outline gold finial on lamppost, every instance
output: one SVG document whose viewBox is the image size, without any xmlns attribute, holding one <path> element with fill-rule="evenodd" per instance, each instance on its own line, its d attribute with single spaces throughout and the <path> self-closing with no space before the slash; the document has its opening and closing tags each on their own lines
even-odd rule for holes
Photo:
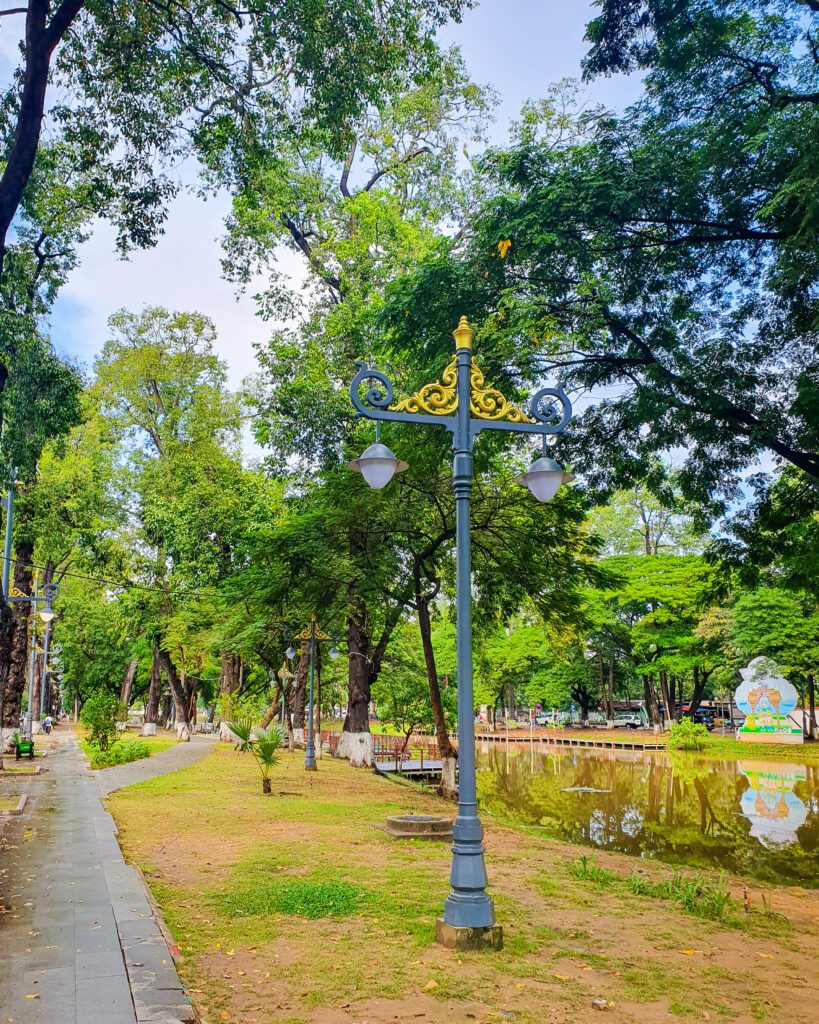
<svg viewBox="0 0 819 1024">
<path fill-rule="evenodd" d="M 453 332 L 453 336 L 455 340 L 456 350 L 461 349 L 472 349 L 472 343 L 474 336 L 474 331 L 468 321 L 466 316 L 461 316 L 458 327 Z"/>
</svg>

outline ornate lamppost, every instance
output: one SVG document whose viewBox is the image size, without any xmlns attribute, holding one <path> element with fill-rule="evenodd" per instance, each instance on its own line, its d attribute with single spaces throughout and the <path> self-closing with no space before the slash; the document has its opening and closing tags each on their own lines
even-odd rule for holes
<svg viewBox="0 0 819 1024">
<path fill-rule="evenodd" d="M 44 584 L 41 595 L 39 583 L 39 571 L 35 570 L 34 579 L 34 594 L 26 595 L 13 586 L 9 587 L 7 599 L 9 604 L 20 603 L 31 603 L 36 610 L 39 603 L 44 605 L 33 619 L 28 678 L 28 706 L 25 721 L 25 738 L 30 742 L 32 734 L 32 700 L 36 658 L 37 653 L 44 653 L 44 668 L 40 696 L 40 720 L 42 716 L 45 688 L 45 673 L 48 657 L 51 630 L 50 625 L 55 616 L 52 604 L 58 593 L 58 584 L 52 583 Z M 38 616 L 46 625 L 44 644 L 43 650 L 37 649 L 37 620 Z"/>
<path fill-rule="evenodd" d="M 480 431 L 490 429 L 542 435 L 544 452 L 516 482 L 525 487 L 542 503 L 553 498 L 561 484 L 574 478 L 546 454 L 546 437 L 563 432 L 571 419 L 572 407 L 563 385 L 539 390 L 532 398 L 527 413 L 510 402 L 498 391 L 485 385 L 484 376 L 472 357 L 473 330 L 464 316 L 453 334 L 456 352 L 439 381 L 423 386 L 414 396 L 395 402 L 393 386 L 385 375 L 360 363 L 350 387 L 350 398 L 359 415 L 376 421 L 376 443 L 349 464 L 374 490 L 386 486 L 395 474 L 408 467 L 380 442 L 379 421 L 443 426 L 451 433 L 453 449 L 453 482 L 456 510 L 456 578 L 459 789 L 458 813 L 453 828 L 451 891 L 446 900 L 443 917 L 437 920 L 437 940 L 450 948 L 502 947 L 502 929 L 496 924 L 493 903 L 486 891 L 487 879 L 484 859 L 483 832 L 477 813 L 472 662 L 472 626 L 470 508 L 473 475 L 472 444 Z M 362 398 L 361 387 L 366 381 L 368 389 Z"/>
<path fill-rule="evenodd" d="M 317 767 L 315 755 L 314 718 L 314 686 L 316 641 L 331 641 L 332 637 L 319 628 L 315 615 L 311 614 L 306 628 L 297 634 L 294 639 L 309 642 L 309 661 L 308 734 L 305 750 L 304 769 L 310 771 L 316 771 Z M 334 645 L 329 652 L 331 659 L 335 660 L 339 656 L 339 652 Z M 291 659 L 295 657 L 296 652 L 292 645 L 286 652 L 287 657 Z"/>
<path fill-rule="evenodd" d="M 280 722 L 282 733 L 285 738 L 289 736 L 289 725 L 287 717 L 287 688 L 288 680 L 293 678 L 293 673 L 289 671 L 288 661 L 285 658 L 279 671 L 281 683 L 281 699 Z M 292 651 L 292 648 L 287 649 Z"/>
</svg>

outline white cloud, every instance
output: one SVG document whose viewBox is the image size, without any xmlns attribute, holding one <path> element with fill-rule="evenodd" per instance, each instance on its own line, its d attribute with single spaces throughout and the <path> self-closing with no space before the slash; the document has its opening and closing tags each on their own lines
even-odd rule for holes
<svg viewBox="0 0 819 1024">
<path fill-rule="evenodd" d="M 217 350 L 229 365 L 230 386 L 234 388 L 256 367 L 252 344 L 267 337 L 272 327 L 257 317 L 251 290 L 238 298 L 235 287 L 221 278 L 219 238 L 229 202 L 222 196 L 206 202 L 193 195 L 184 193 L 171 206 L 165 233 L 154 248 L 132 254 L 128 260 L 119 260 L 114 249 L 114 232 L 107 224 L 100 224 L 80 252 L 80 264 L 62 291 L 51 316 L 50 333 L 56 348 L 77 357 L 88 367 L 106 339 L 106 319 L 119 308 L 137 310 L 146 305 L 160 305 L 171 309 L 200 311 L 213 319 L 218 331 Z M 298 285 L 304 278 L 304 269 L 297 255 L 282 251 L 282 267 Z"/>
</svg>

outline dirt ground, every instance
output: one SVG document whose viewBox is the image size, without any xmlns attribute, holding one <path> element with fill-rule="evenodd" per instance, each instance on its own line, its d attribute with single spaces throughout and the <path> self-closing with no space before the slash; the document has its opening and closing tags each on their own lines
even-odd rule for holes
<svg viewBox="0 0 819 1024">
<path fill-rule="evenodd" d="M 325 758 L 316 774 L 303 772 L 299 753 L 285 754 L 273 777 L 273 797 L 263 797 L 259 774 L 250 759 L 222 746 L 201 764 L 115 794 L 110 801 L 127 858 L 142 867 L 180 948 L 180 971 L 204 1021 L 249 1024 L 393 1024 L 397 1021 L 496 1022 L 579 1024 L 607 1019 L 618 1024 L 682 1021 L 814 1023 L 819 979 L 819 892 L 748 884 L 752 912 L 742 912 L 742 879 L 726 880 L 735 900 L 724 921 L 702 919 L 666 900 L 633 894 L 628 881 L 634 871 L 656 881 L 672 873 L 662 864 L 590 851 L 533 837 L 526 832 L 487 823 L 487 867 L 506 946 L 502 952 L 456 954 L 434 942 L 434 923 L 448 889 L 449 848 L 441 843 L 395 842 L 379 828 L 389 814 L 419 812 L 454 815 L 454 807 L 432 796 Z M 347 885 L 352 903 L 336 913 L 299 909 L 298 900 L 329 886 Z M 609 871 L 601 881 L 577 877 L 579 857 Z"/>
</svg>

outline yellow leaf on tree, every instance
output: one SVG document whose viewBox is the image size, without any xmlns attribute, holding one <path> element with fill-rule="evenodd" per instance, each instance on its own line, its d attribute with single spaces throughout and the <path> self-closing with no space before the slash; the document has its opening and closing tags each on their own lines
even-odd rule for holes
<svg viewBox="0 0 819 1024">
<path fill-rule="evenodd" d="M 506 239 L 498 242 L 498 250 L 500 254 L 501 259 L 505 258 L 511 246 L 511 240 Z"/>
</svg>

